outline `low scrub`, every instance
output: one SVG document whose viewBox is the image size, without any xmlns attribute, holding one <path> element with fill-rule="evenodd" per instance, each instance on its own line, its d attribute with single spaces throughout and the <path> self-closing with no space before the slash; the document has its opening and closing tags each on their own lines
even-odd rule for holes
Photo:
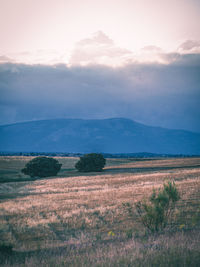
<svg viewBox="0 0 200 267">
<path fill-rule="evenodd" d="M 160 230 L 164 229 L 167 225 L 169 221 L 172 216 L 175 206 L 176 202 L 180 199 L 179 193 L 176 187 L 174 182 L 169 182 L 165 184 L 164 183 L 162 191 L 160 188 L 158 192 L 155 191 L 155 189 L 147 202 L 146 200 L 137 202 L 136 205 L 137 212 L 143 225 L 150 231 L 153 232 L 157 232 Z"/>
</svg>

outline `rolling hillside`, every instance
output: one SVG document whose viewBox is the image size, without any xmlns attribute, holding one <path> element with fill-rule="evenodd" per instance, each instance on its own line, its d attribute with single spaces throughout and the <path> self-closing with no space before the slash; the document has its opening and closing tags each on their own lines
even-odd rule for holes
<svg viewBox="0 0 200 267">
<path fill-rule="evenodd" d="M 34 121 L 0 126 L 0 151 L 25 152 L 68 152 L 81 153 L 94 152 L 117 153 L 130 153 L 145 152 L 171 154 L 196 154 L 196 155 L 200 154 L 200 134 L 181 130 L 173 130 L 156 127 L 152 127 L 144 125 L 128 119 L 120 118 L 112 118 L 114 119 L 93 120 L 71 119 L 61 119 Z"/>
</svg>

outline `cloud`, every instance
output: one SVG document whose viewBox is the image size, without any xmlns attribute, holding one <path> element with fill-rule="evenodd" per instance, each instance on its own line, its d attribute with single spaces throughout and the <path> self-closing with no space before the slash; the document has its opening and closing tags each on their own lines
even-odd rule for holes
<svg viewBox="0 0 200 267">
<path fill-rule="evenodd" d="M 187 40 L 178 47 L 178 52 L 183 53 L 200 53 L 200 41 L 194 40 Z"/>
<path fill-rule="evenodd" d="M 200 54 L 200 41 L 188 40 L 181 44 L 175 51 L 167 52 L 160 47 L 153 45 L 148 45 L 137 51 L 131 51 L 127 49 L 116 46 L 113 40 L 102 31 L 98 31 L 89 38 L 86 38 L 76 43 L 72 51 L 57 51 L 53 49 L 44 50 L 42 49 L 30 52 L 26 51 L 19 53 L 0 56 L 0 63 L 12 62 L 12 63 L 37 64 L 49 65 L 62 64 L 68 64 L 68 66 L 81 66 L 100 65 L 114 67 L 120 67 L 132 64 L 151 64 L 155 63 L 160 64 L 170 64 L 174 62 L 178 62 L 183 59 L 182 55 Z"/>
<path fill-rule="evenodd" d="M 121 48 L 117 47 L 111 39 L 101 31 L 97 31 L 99 32 L 94 33 L 92 37 L 90 38 L 84 39 L 77 43 L 74 50 L 72 52 L 71 56 L 69 60 L 69 64 L 73 66 L 81 65 L 82 66 L 94 64 L 98 64 L 112 66 L 118 66 L 126 64 L 130 60 L 132 56 L 132 52 L 126 49 Z"/>
<path fill-rule="evenodd" d="M 156 62 L 160 64 L 167 64 L 171 63 L 170 58 L 166 57 L 166 53 L 159 47 L 152 45 L 148 45 L 150 46 L 146 46 L 141 49 L 140 50 L 135 56 L 134 54 L 134 58 L 133 63 L 135 59 L 135 61 L 141 63 L 156 63 Z"/>
<path fill-rule="evenodd" d="M 101 31 L 96 31 L 98 32 L 95 32 L 91 38 L 84 39 L 78 42 L 77 45 L 81 45 L 80 46 L 84 45 L 88 46 L 89 45 L 104 45 L 113 46 L 114 44 L 113 40 L 109 38 L 106 34 Z"/>
<path fill-rule="evenodd" d="M 188 41 L 182 44 L 175 52 L 167 53 L 157 46 L 146 46 L 137 53 L 117 47 L 113 41 L 100 30 L 90 38 L 84 39 L 77 43 L 70 58 L 70 64 L 61 64 L 62 62 L 66 63 L 66 53 L 59 54 L 54 50 L 38 50 L 33 53 L 26 51 L 14 57 L 4 55 L 0 56 L 0 124 L 39 119 L 64 118 L 95 118 L 126 117 L 150 125 L 155 125 L 170 128 L 178 128 L 196 131 L 200 131 L 200 109 L 199 105 L 200 93 L 200 53 L 195 53 L 199 48 L 199 41 Z M 22 61 L 28 64 L 18 64 Z M 38 65 L 42 63 L 49 65 Z M 11 59 L 15 58 L 16 62 Z"/>
<path fill-rule="evenodd" d="M 100 31 L 98 31 L 90 38 L 84 39 L 77 43 L 70 57 L 69 62 L 70 66 L 85 66 L 98 64 L 107 66 L 116 67 L 139 63 L 139 64 L 144 63 L 148 64 L 152 63 L 165 64 L 169 64 L 183 59 L 181 55 L 194 54 L 200 53 L 200 42 L 188 40 L 178 47 L 177 51 L 165 52 L 162 48 L 153 45 L 149 45 L 144 47 L 138 51 L 132 51 L 118 47 L 115 45 L 114 41 L 110 39 L 107 35 Z"/>
<path fill-rule="evenodd" d="M 51 49 L 39 49 L 39 50 L 28 52 L 30 51 L 26 51 L 19 53 L 18 53 L 11 55 L 15 58 L 15 62 L 17 63 L 34 64 L 40 64 L 53 65 L 61 63 L 66 63 L 66 54 L 64 51 L 58 52 L 57 50 Z"/>
<path fill-rule="evenodd" d="M 200 113 L 199 101 L 200 97 L 200 66 L 199 55 L 173 55 L 169 54 L 168 57 L 177 58 L 173 63 L 166 65 L 155 63 L 148 64 L 134 63 L 120 67 L 112 68 L 108 66 L 94 65 L 84 66 L 74 66 L 68 67 L 62 64 L 53 66 L 35 65 L 13 64 L 0 64 L 0 124 L 39 119 L 64 118 L 97 118 L 120 117 L 130 118 L 149 125 L 155 125 L 170 128 L 178 128 L 191 130 L 200 132 L 200 125 L 199 121 Z"/>
<path fill-rule="evenodd" d="M 150 46 L 146 46 L 142 48 L 143 53 L 144 52 L 155 53 L 162 53 L 163 50 L 159 47 L 152 45 L 148 45 Z"/>
<path fill-rule="evenodd" d="M 14 62 L 16 61 L 11 58 L 5 55 L 1 55 L 0 58 L 0 64 L 3 63 Z"/>
</svg>

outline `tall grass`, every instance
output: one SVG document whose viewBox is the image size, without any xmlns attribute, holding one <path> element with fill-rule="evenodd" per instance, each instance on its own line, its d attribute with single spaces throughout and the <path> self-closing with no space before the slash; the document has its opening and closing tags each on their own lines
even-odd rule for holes
<svg viewBox="0 0 200 267">
<path fill-rule="evenodd" d="M 200 246 L 200 222 L 199 218 L 200 168 L 180 168 L 168 170 L 159 170 L 164 161 L 153 161 L 154 167 L 158 166 L 158 171 L 133 172 L 134 166 L 141 163 L 128 163 L 128 171 L 124 172 L 117 164 L 115 169 L 112 159 L 112 168 L 100 174 L 94 173 L 87 175 L 46 179 L 35 181 L 4 183 L 0 184 L 0 248 L 0 265 L 5 266 L 198 266 Z M 159 234 L 147 234 L 141 224 L 134 208 L 128 212 L 123 203 L 130 203 L 133 208 L 135 203 L 150 196 L 153 188 L 159 188 L 164 181 L 174 178 L 181 197 L 174 214 L 174 223 Z M 177 159 L 177 165 L 187 166 L 197 164 L 197 159 L 193 162 L 189 159 Z M 10 246 L 10 250 L 5 253 L 4 246 Z M 145 161 L 143 167 L 146 168 L 150 163 Z M 174 159 L 171 159 L 171 165 L 175 166 Z M 166 165 L 170 166 L 170 160 L 166 160 Z"/>
</svg>

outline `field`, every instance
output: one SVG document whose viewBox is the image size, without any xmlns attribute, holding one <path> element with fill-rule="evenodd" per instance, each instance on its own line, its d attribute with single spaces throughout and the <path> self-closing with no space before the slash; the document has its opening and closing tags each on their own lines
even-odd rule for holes
<svg viewBox="0 0 200 267">
<path fill-rule="evenodd" d="M 107 159 L 107 165 L 102 173 L 78 173 L 73 167 L 78 158 L 57 158 L 63 165 L 61 170 L 56 177 L 51 177 L 44 179 L 32 180 L 19 172 L 31 157 L 0 157 L 0 240 L 1 238 L 0 261 L 0 266 L 113 266 L 199 266 L 200 256 L 200 158 L 141 159 Z M 173 220 L 164 231 L 156 234 L 147 233 L 140 221 L 135 209 L 136 202 L 151 195 L 153 188 L 158 189 L 168 180 L 174 180 L 181 196 L 176 208 Z M 9 245 L 13 247 L 13 251 L 5 250 Z"/>
</svg>

